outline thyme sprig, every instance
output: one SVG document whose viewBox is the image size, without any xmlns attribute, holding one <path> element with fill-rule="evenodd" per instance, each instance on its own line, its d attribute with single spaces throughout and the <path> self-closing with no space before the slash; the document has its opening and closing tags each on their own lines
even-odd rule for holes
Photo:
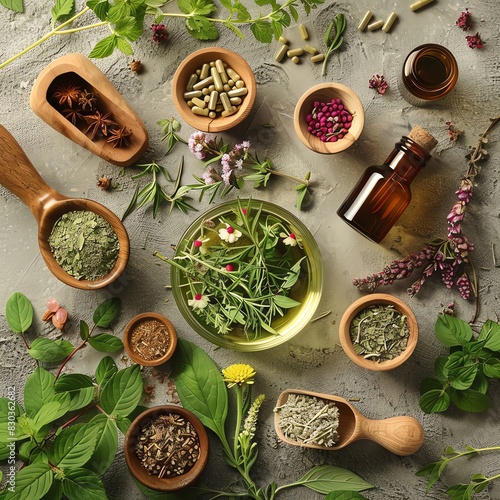
<svg viewBox="0 0 500 500">
<path fill-rule="evenodd" d="M 331 53 L 338 49 L 342 44 L 344 40 L 343 36 L 346 26 L 346 19 L 344 14 L 340 13 L 335 15 L 333 20 L 330 23 L 324 36 L 324 41 L 327 48 L 325 54 L 325 55 L 322 67 L 322 75 L 326 75 L 326 67 L 328 59 Z M 332 32 L 335 25 L 335 29 L 332 34 Z"/>
</svg>

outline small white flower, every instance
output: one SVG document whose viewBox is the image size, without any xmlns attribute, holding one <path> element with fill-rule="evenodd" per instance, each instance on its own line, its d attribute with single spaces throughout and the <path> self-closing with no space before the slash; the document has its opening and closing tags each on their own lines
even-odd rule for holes
<svg viewBox="0 0 500 500">
<path fill-rule="evenodd" d="M 226 228 L 219 229 L 218 233 L 221 240 L 225 241 L 229 243 L 233 243 L 237 241 L 242 235 L 242 233 L 238 230 L 226 223 Z"/>
<path fill-rule="evenodd" d="M 188 304 L 193 310 L 206 308 L 205 307 L 208 305 L 209 301 L 209 297 L 198 293 L 199 294 L 195 294 L 194 298 L 189 300 L 188 299 Z"/>
<path fill-rule="evenodd" d="M 292 233 L 287 234 L 283 232 L 279 234 L 282 239 L 283 237 L 283 242 L 285 245 L 296 246 L 298 243 L 296 235 Z"/>
</svg>

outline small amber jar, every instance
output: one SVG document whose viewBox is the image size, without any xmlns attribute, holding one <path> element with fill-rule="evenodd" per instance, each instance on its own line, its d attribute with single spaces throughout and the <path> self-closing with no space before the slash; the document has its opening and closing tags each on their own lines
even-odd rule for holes
<svg viewBox="0 0 500 500">
<path fill-rule="evenodd" d="M 446 48 L 437 44 L 424 44 L 412 50 L 405 60 L 403 66 L 399 84 L 399 88 L 403 97 L 411 104 L 418 106 L 424 106 L 447 95 L 454 87 L 458 78 L 458 66 L 455 58 L 451 52 Z"/>
</svg>

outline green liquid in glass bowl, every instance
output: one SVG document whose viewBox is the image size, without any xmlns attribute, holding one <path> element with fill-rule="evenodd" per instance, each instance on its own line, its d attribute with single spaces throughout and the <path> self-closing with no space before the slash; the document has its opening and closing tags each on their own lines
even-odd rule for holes
<svg viewBox="0 0 500 500">
<path fill-rule="evenodd" d="M 254 332 L 245 331 L 241 326 L 235 324 L 230 332 L 222 334 L 213 326 L 206 323 L 202 317 L 196 314 L 188 304 L 188 300 L 192 297 L 184 271 L 175 267 L 171 266 L 171 285 L 176 303 L 181 313 L 190 326 L 205 339 L 218 346 L 239 351 L 248 352 L 268 349 L 286 342 L 302 330 L 313 317 L 321 297 L 323 281 L 323 266 L 319 248 L 313 236 L 304 224 L 292 214 L 279 206 L 268 202 L 256 200 L 239 200 L 226 202 L 207 211 L 193 222 L 182 236 L 176 250 L 176 257 L 191 248 L 194 241 L 200 237 L 201 225 L 208 220 L 214 221 L 216 229 L 226 226 L 218 220 L 222 217 L 235 220 L 234 212 L 240 206 L 253 210 L 262 207 L 260 220 L 280 222 L 301 240 L 302 248 L 297 245 L 292 248 L 294 262 L 306 255 L 301 265 L 300 277 L 290 291 L 288 296 L 301 304 L 286 310 L 284 315 L 274 317 L 271 324 L 277 335 L 263 331 L 257 337 Z M 245 242 L 244 236 L 230 246 L 234 247 Z"/>
</svg>

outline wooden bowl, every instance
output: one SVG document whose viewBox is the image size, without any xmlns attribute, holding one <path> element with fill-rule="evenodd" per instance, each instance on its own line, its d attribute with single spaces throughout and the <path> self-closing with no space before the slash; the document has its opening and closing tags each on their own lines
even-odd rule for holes
<svg viewBox="0 0 500 500">
<path fill-rule="evenodd" d="M 345 150 L 351 146 L 359 137 L 363 129 L 364 123 L 364 111 L 362 103 L 354 91 L 345 85 L 338 83 L 326 83 L 316 85 L 304 93 L 296 105 L 294 115 L 294 126 L 296 134 L 304 145 L 313 151 L 323 154 L 335 154 Z M 307 115 L 313 110 L 315 101 L 324 102 L 331 101 L 332 97 L 341 99 L 345 107 L 353 116 L 352 125 L 347 134 L 341 139 L 336 142 L 324 142 L 309 132 L 306 120 Z"/>
<path fill-rule="evenodd" d="M 172 82 L 172 96 L 177 110 L 185 122 L 197 130 L 214 133 L 228 130 L 242 122 L 250 113 L 254 104 L 256 96 L 256 84 L 253 72 L 247 62 L 239 55 L 229 50 L 218 47 L 211 47 L 196 51 L 184 59 L 175 73 Z M 243 99 L 239 110 L 233 115 L 226 117 L 219 116 L 213 119 L 193 114 L 184 97 L 190 76 L 204 64 L 220 59 L 238 73 L 244 82 L 248 92 Z"/>
<path fill-rule="evenodd" d="M 120 167 L 128 166 L 134 163 L 141 157 L 148 147 L 148 134 L 144 124 L 106 76 L 87 58 L 80 54 L 68 54 L 50 63 L 39 75 L 35 81 L 30 98 L 30 106 L 38 116 L 56 130 L 76 143 L 109 162 Z M 54 87 L 63 81 L 74 81 L 89 91 L 95 92 L 98 96 L 98 108 L 102 114 L 111 113 L 111 118 L 121 127 L 125 127 L 132 134 L 127 138 L 129 146 L 115 147 L 103 138 L 92 140 L 85 134 L 87 124 L 75 125 L 62 114 L 53 104 L 51 97 Z"/>
<path fill-rule="evenodd" d="M 343 316 L 340 323 L 339 330 L 340 341 L 344 351 L 351 360 L 358 365 L 364 368 L 375 371 L 385 371 L 393 369 L 399 366 L 409 358 L 413 352 L 417 344 L 418 338 L 418 325 L 414 314 L 410 308 L 404 302 L 397 298 L 388 294 L 372 294 L 360 298 L 348 307 Z M 393 305 L 395 309 L 402 313 L 406 317 L 409 329 L 409 335 L 406 349 L 398 356 L 391 360 L 377 362 L 370 359 L 366 359 L 361 355 L 357 354 L 352 343 L 350 335 L 350 327 L 352 320 L 356 317 L 358 313 L 372 305 Z"/>
<path fill-rule="evenodd" d="M 132 475 L 143 485 L 154 490 L 165 492 L 170 492 L 177 491 L 192 484 L 197 480 L 207 464 L 209 452 L 209 442 L 207 433 L 201 421 L 191 412 L 179 406 L 171 405 L 163 405 L 150 408 L 139 415 L 131 424 L 126 434 L 124 444 L 124 454 L 127 465 Z M 138 437 L 142 429 L 160 416 L 166 414 L 178 414 L 183 417 L 192 424 L 198 436 L 200 449 L 200 454 L 198 459 L 194 466 L 186 473 L 175 477 L 167 478 L 160 478 L 150 474 L 142 465 L 135 452 L 135 448 Z"/>
<path fill-rule="evenodd" d="M 137 315 L 126 325 L 123 338 L 125 349 L 130 359 L 139 364 L 145 366 L 158 366 L 166 362 L 174 354 L 177 344 L 177 335 L 174 325 L 165 317 L 159 314 L 150 312 Z M 169 336 L 169 344 L 166 353 L 161 357 L 151 360 L 147 360 L 139 353 L 133 350 L 131 343 L 132 333 L 137 326 L 142 322 L 148 320 L 155 320 L 163 324 L 167 329 Z"/>
</svg>

